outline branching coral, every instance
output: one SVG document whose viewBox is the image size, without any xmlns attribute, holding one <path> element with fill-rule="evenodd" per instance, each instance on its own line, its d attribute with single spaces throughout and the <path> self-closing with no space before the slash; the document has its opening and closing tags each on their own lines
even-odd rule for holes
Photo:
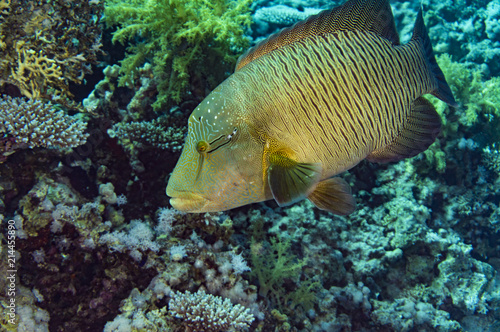
<svg viewBox="0 0 500 332">
<path fill-rule="evenodd" d="M 15 138 L 16 143 L 23 144 L 30 148 L 41 147 L 47 147 L 60 148 L 75 147 L 85 143 L 88 134 L 84 133 L 87 124 L 66 115 L 63 111 L 58 111 L 49 103 L 44 103 L 38 100 L 27 100 L 20 98 L 5 97 L 0 100 L 0 132 L 4 131 L 9 135 Z"/>
<path fill-rule="evenodd" d="M 107 132 L 112 137 L 117 137 L 120 143 L 128 150 L 132 152 L 138 147 L 140 147 L 144 145 L 162 149 L 169 149 L 175 151 L 179 151 L 182 147 L 184 139 L 185 128 L 175 128 L 170 125 L 166 117 L 162 117 L 148 122 L 148 121 L 125 123 L 117 123 Z"/>
<path fill-rule="evenodd" d="M 111 0 L 105 10 L 105 20 L 108 25 L 117 25 L 121 27 L 114 33 L 113 42 L 125 43 L 127 41 L 143 40 L 128 48 L 129 53 L 122 62 L 120 85 L 123 86 L 132 84 L 133 73 L 148 59 L 152 59 L 154 76 L 158 81 L 158 98 L 153 106 L 157 110 L 181 101 L 188 89 L 189 81 L 195 73 L 205 78 L 214 75 L 215 69 L 221 67 L 222 59 L 227 63 L 235 63 L 236 54 L 249 45 L 247 39 L 243 37 L 244 27 L 250 25 L 249 0 L 236 1 L 220 0 L 213 1 L 205 0 L 188 1 L 184 0 L 150 0 L 145 2 L 137 0 Z M 219 84 L 223 77 L 217 77 L 212 85 Z M 228 68 L 223 68 L 219 71 L 224 75 Z"/>
<path fill-rule="evenodd" d="M 228 298 L 223 301 L 221 297 L 206 294 L 203 290 L 200 290 L 192 295 L 188 290 L 184 293 L 177 292 L 173 293 L 169 305 L 169 311 L 171 315 L 182 320 L 187 331 L 202 331 L 211 332 L 240 330 L 249 326 L 254 319 L 253 315 L 249 313 L 249 310 L 238 304 L 234 306 Z"/>
<path fill-rule="evenodd" d="M 172 124 L 167 116 L 162 116 L 151 121 L 132 122 L 128 123 L 122 122 L 115 124 L 112 128 L 108 130 L 108 135 L 113 138 L 117 138 L 119 143 L 130 156 L 130 164 L 136 172 L 143 172 L 145 168 L 139 158 L 140 153 L 151 148 L 156 149 L 164 149 L 172 151 L 178 151 L 182 148 L 186 127 L 178 127 Z"/>
<path fill-rule="evenodd" d="M 64 84 L 62 79 L 63 75 L 60 66 L 58 66 L 55 60 L 49 58 L 42 53 L 42 51 L 36 52 L 32 49 L 25 49 L 25 41 L 18 41 L 15 45 L 15 49 L 17 53 L 17 64 L 11 67 L 11 73 L 10 80 L 20 89 L 22 94 L 30 98 L 40 98 L 43 90 L 49 85 L 55 87 L 64 88 Z"/>
<path fill-rule="evenodd" d="M 6 36 L 3 31 L 5 27 L 4 26 L 4 21 L 5 21 L 4 17 L 7 16 L 10 10 L 10 1 L 12 0 L 0 0 L 0 51 L 1 51 L 5 50 L 6 46 L 5 39 Z M 1 67 L 1 63 L 5 61 L 6 60 L 0 60 L 0 65 Z"/>
</svg>

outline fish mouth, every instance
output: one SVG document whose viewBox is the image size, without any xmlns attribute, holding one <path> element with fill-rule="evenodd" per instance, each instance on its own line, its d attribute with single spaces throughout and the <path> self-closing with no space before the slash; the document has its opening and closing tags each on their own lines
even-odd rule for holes
<svg viewBox="0 0 500 332">
<path fill-rule="evenodd" d="M 176 209 L 183 212 L 200 212 L 207 202 L 207 199 L 199 195 L 191 193 L 179 193 L 170 199 L 170 204 Z"/>
</svg>

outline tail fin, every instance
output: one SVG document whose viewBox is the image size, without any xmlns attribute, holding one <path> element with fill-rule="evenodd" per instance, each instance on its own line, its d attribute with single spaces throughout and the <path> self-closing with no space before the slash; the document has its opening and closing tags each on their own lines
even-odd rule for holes
<svg viewBox="0 0 500 332">
<path fill-rule="evenodd" d="M 438 65 L 435 58 L 431 42 L 426 29 L 423 18 L 422 9 L 420 9 L 417 16 L 413 33 L 412 40 L 418 40 L 422 43 L 423 47 L 423 51 L 438 85 L 437 89 L 431 92 L 435 96 L 441 100 L 454 107 L 457 107 L 458 105 L 455 99 L 442 71 Z"/>
</svg>

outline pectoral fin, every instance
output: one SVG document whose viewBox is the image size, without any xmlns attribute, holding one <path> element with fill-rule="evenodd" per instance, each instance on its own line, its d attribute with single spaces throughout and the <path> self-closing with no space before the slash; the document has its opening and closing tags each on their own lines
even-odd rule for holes
<svg viewBox="0 0 500 332">
<path fill-rule="evenodd" d="M 331 178 L 320 182 L 316 185 L 315 189 L 307 198 L 317 207 L 323 210 L 325 210 L 338 215 L 347 215 L 353 212 L 356 204 L 354 198 L 351 194 L 351 190 L 346 181 L 337 177 L 335 178 Z"/>
<path fill-rule="evenodd" d="M 291 159 L 283 153 L 278 152 L 269 156 L 270 165 L 268 169 L 268 180 L 271 191 L 276 202 L 281 206 L 285 206 L 301 200 L 307 197 L 313 189 L 316 183 L 320 180 L 321 172 L 321 167 L 319 163 L 299 163 Z"/>
</svg>

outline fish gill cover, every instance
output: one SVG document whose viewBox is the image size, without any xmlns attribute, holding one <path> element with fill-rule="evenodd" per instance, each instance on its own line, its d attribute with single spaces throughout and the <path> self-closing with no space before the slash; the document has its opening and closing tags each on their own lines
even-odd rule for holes
<svg viewBox="0 0 500 332">
<path fill-rule="evenodd" d="M 193 1 L 133 1 L 0 0 L 0 213 L 2 217 L 1 301 L 2 331 L 156 331 L 181 330 L 406 331 L 499 331 L 500 297 L 498 274 L 500 267 L 500 147 L 499 137 L 500 83 L 500 1 L 422 1 L 423 17 L 437 60 L 459 106 L 454 109 L 426 94 L 442 119 L 441 133 L 426 151 L 410 159 L 381 165 L 364 161 L 340 176 L 352 189 L 357 209 L 344 218 L 319 210 L 306 200 L 282 208 L 270 200 L 223 212 L 188 214 L 172 209 L 164 189 L 182 149 L 189 115 L 207 94 L 232 72 L 224 65 L 244 52 L 247 45 L 255 45 L 276 31 L 344 1 L 223 1 L 211 2 Z M 410 39 L 421 1 L 391 1 L 391 5 L 402 45 Z M 192 29 L 200 39 L 178 40 L 175 34 Z M 194 53 L 195 61 L 174 67 L 174 59 L 188 59 Z M 120 43 L 111 42 L 120 35 L 128 54 L 120 53 Z M 198 318 L 223 324 L 200 327 Z M 93 91 L 83 101 L 77 97 L 89 88 Z M 217 40 L 217 31 L 229 31 L 221 40 Z M 243 26 L 251 14 L 251 27 Z"/>
</svg>

